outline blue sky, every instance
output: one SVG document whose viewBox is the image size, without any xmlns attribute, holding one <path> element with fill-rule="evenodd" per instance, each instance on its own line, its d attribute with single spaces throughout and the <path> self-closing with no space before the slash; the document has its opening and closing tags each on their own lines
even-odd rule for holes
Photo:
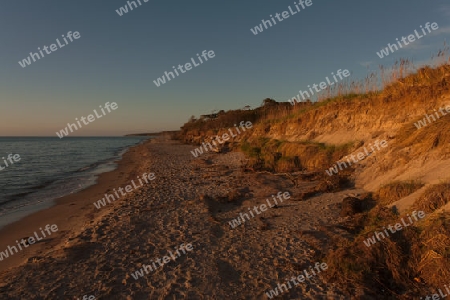
<svg viewBox="0 0 450 300">
<path fill-rule="evenodd" d="M 299 89 L 305 90 L 308 84 L 319 83 L 337 69 L 349 69 L 352 74 L 351 79 L 363 78 L 367 72 L 366 63 L 375 69 L 380 63 L 389 66 L 399 57 L 410 58 L 418 62 L 426 61 L 442 47 L 450 32 L 450 4 L 444 0 L 428 1 L 417 0 L 401 1 L 313 0 L 313 5 L 255 36 L 250 30 L 272 14 L 279 13 L 294 5 L 294 0 L 228 1 L 209 0 L 175 1 L 152 0 L 120 17 L 115 11 L 128 2 L 120 0 L 100 1 L 17 0 L 4 2 L 0 11 L 0 64 L 0 91 L 1 101 L 0 136 L 29 135 L 53 136 L 77 117 L 86 116 L 105 102 L 118 102 L 119 109 L 84 127 L 73 135 L 119 135 L 128 133 L 178 129 L 192 115 L 198 116 L 216 109 L 232 109 L 259 106 L 264 98 L 271 97 L 278 101 L 286 101 L 297 94 Z M 427 22 L 438 22 L 440 29 L 381 60 L 375 53 L 396 39 L 409 34 Z M 184 64 L 203 50 L 212 50 L 217 54 L 214 58 L 157 88 L 152 82 L 176 65 Z M 39 47 L 48 46 L 68 31 L 79 31 L 82 37 L 24 68 L 17 63 Z"/>
</svg>

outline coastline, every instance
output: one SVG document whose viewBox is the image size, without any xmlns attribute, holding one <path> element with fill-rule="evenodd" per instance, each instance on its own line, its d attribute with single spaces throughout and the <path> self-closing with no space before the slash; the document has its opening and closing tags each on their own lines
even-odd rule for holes
<svg viewBox="0 0 450 300">
<path fill-rule="evenodd" d="M 260 299 L 283 278 L 315 263 L 327 240 L 323 235 L 322 228 L 340 220 L 337 207 L 346 191 L 323 194 L 301 202 L 299 196 L 314 186 L 321 185 L 318 181 L 293 183 L 289 178 L 268 173 L 244 172 L 245 157 L 241 152 L 209 153 L 200 158 L 194 158 L 191 153 L 195 146 L 182 144 L 178 141 L 169 141 L 163 136 L 130 149 L 116 170 L 101 175 L 98 184 L 82 192 L 60 200 L 57 206 L 29 217 L 1 231 L 3 235 L 0 251 L 17 238 L 21 238 L 48 224 L 56 224 L 59 229 L 56 234 L 1 262 L 0 293 L 9 299 L 35 298 L 40 299 L 75 299 L 81 295 L 94 295 L 96 299 L 138 299 L 175 298 L 179 294 L 188 299 Z M 305 299 L 322 299 L 326 295 L 335 299 L 344 299 L 340 290 L 320 276 L 315 276 L 307 286 L 300 285 L 289 291 L 290 296 Z M 154 172 L 156 179 L 148 184 L 99 210 L 92 204 L 113 188 L 122 187 L 143 172 Z M 280 191 L 288 191 L 293 196 L 273 209 L 264 212 L 232 230 L 229 223 L 239 213 L 263 204 L 268 196 L 276 194 Z M 144 277 L 136 279 L 136 272 L 146 272 L 143 267 L 167 255 L 167 251 L 183 245 L 192 245 L 193 249 L 170 263 L 165 263 Z M 300 232 L 298 237 L 292 238 L 292 232 Z M 5 266 L 16 266 L 21 263 L 18 267 L 5 270 Z M 314 232 L 317 239 L 307 237 Z"/>
<path fill-rule="evenodd" d="M 96 160 L 88 159 L 85 161 L 79 161 L 77 165 L 72 165 L 69 172 L 63 171 L 58 175 L 53 176 L 46 174 L 35 183 L 22 185 L 21 184 L 30 180 L 30 176 L 26 177 L 20 178 L 18 184 L 22 188 L 8 189 L 0 198 L 0 230 L 4 227 L 36 212 L 47 209 L 55 205 L 57 200 L 63 197 L 77 193 L 96 184 L 99 175 L 114 170 L 118 167 L 118 163 L 130 148 L 141 144 L 151 137 L 145 138 L 138 138 L 130 142 L 125 142 L 125 145 L 117 145 L 114 150 L 111 148 L 108 153 L 98 152 Z M 73 141 L 81 138 L 83 142 L 91 137 L 68 137 L 68 139 Z M 33 141 L 38 141 L 41 137 L 32 137 Z M 112 137 L 126 140 L 129 137 Z M 21 175 L 13 172 L 12 177 L 20 176 Z M 88 157 L 90 153 L 86 152 L 84 156 Z M 30 137 L 24 137 L 25 141 Z M 95 139 L 104 137 L 92 137 Z M 44 168 L 49 167 L 40 165 Z M 48 137 L 42 137 L 44 139 Z"/>
<path fill-rule="evenodd" d="M 16 245 L 15 241 L 27 236 L 31 236 L 31 233 L 48 224 L 56 224 L 60 230 L 51 239 L 47 239 L 12 255 L 0 262 L 0 273 L 9 268 L 17 266 L 26 261 L 26 258 L 44 254 L 44 252 L 53 250 L 64 241 L 66 237 L 80 231 L 88 224 L 101 217 L 111 209 L 112 205 L 99 209 L 94 208 L 93 202 L 103 197 L 104 193 L 110 191 L 114 188 L 125 185 L 129 179 L 139 174 L 140 170 L 144 170 L 145 163 L 141 160 L 147 155 L 143 153 L 147 144 L 152 143 L 153 138 L 129 147 L 127 151 L 122 155 L 121 159 L 114 160 L 118 167 L 113 170 L 99 174 L 96 183 L 82 190 L 72 194 L 67 195 L 53 201 L 53 203 L 44 205 L 43 208 L 5 226 L 0 229 L 0 251 L 4 250 L 10 245 Z"/>
</svg>

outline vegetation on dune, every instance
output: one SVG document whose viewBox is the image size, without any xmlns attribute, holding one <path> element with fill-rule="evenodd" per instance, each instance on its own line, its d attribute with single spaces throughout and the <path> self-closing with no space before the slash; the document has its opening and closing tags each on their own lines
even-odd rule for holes
<svg viewBox="0 0 450 300">
<path fill-rule="evenodd" d="M 323 143 L 319 143 L 311 141 L 291 141 L 272 139 L 262 137 L 255 140 L 241 142 L 240 150 L 249 158 L 248 164 L 253 168 L 270 171 L 279 172 L 314 171 L 321 171 L 354 148 L 355 143 L 348 143 L 341 145 L 328 145 Z"/>
<path fill-rule="evenodd" d="M 442 207 L 450 201 L 450 183 L 442 183 L 440 184 L 434 185 L 427 188 L 420 198 L 416 200 L 413 207 L 418 210 L 422 210 L 428 213 L 432 212 Z"/>
<path fill-rule="evenodd" d="M 395 153 L 389 160 L 376 162 L 380 173 L 389 171 L 398 166 L 403 166 L 433 151 L 436 160 L 450 158 L 450 117 L 442 118 L 420 129 L 413 126 L 417 119 L 408 119 L 407 109 L 417 108 L 432 111 L 441 98 L 450 94 L 450 66 L 446 48 L 435 56 L 440 64 L 435 67 L 423 67 L 417 70 L 410 60 L 400 60 L 390 69 L 381 67 L 377 74 L 371 73 L 361 82 L 344 81 L 322 92 L 317 102 L 300 102 L 294 106 L 287 102 L 278 102 L 267 97 L 259 108 L 236 110 L 205 116 L 198 119 L 193 118 L 182 127 L 179 138 L 187 142 L 198 143 L 202 140 L 194 138 L 230 128 L 242 121 L 251 121 L 254 126 L 251 132 L 244 132 L 237 140 L 230 143 L 233 148 L 242 151 L 248 159 L 248 166 L 255 170 L 279 172 L 311 171 L 322 173 L 337 161 L 362 146 L 363 142 L 359 140 L 338 144 L 320 143 L 315 140 L 317 123 L 327 126 L 344 110 L 364 115 L 371 111 L 376 112 L 388 122 L 400 116 L 399 126 L 389 150 Z M 450 202 L 450 182 L 436 184 L 421 190 L 425 183 L 418 180 L 392 182 L 383 186 L 370 197 L 375 201 L 375 207 L 349 217 L 342 227 L 349 232 L 350 236 L 334 236 L 328 253 L 324 253 L 329 269 L 324 275 L 328 280 L 348 289 L 349 295 L 358 288 L 383 299 L 411 299 L 418 295 L 432 294 L 450 281 L 450 216 L 444 212 L 435 212 Z M 395 225 L 404 216 L 385 206 L 418 191 L 422 193 L 410 209 L 427 213 L 424 219 L 400 230 L 368 247 L 364 242 L 376 231 L 381 232 L 387 225 Z M 352 172 L 352 167 L 339 172 L 339 176 Z M 295 134 L 288 135 L 284 133 L 296 127 Z M 379 135 L 377 127 L 370 134 L 375 137 Z"/>
<path fill-rule="evenodd" d="M 388 205 L 409 195 L 416 191 L 424 186 L 424 184 L 418 180 L 410 180 L 408 181 L 396 181 L 382 186 L 378 191 L 376 200 L 378 201 L 380 205 Z"/>
<path fill-rule="evenodd" d="M 413 225 L 396 232 L 368 247 L 364 242 L 376 232 L 381 232 L 390 225 L 401 223 L 401 218 L 408 219 L 407 214 L 400 215 L 393 209 L 388 209 L 382 205 L 378 205 L 369 211 L 354 216 L 348 223 L 358 230 L 352 240 L 337 237 L 333 249 L 328 253 L 326 260 L 330 271 L 325 274 L 328 280 L 341 284 L 351 290 L 359 286 L 363 287 L 367 293 L 380 296 L 384 299 L 411 299 L 412 295 L 431 293 L 449 282 L 450 276 L 450 216 L 445 213 L 426 215 L 423 220 L 414 223 Z M 439 200 L 439 195 L 450 195 L 450 183 L 443 183 L 431 187 L 426 190 L 418 201 L 421 205 L 413 207 L 409 213 L 413 210 L 418 211 L 425 199 L 432 203 Z M 395 183 L 388 186 L 398 187 L 402 190 L 408 186 L 414 191 L 420 183 L 412 183 Z M 385 193 L 385 186 L 373 196 L 376 198 Z"/>
</svg>

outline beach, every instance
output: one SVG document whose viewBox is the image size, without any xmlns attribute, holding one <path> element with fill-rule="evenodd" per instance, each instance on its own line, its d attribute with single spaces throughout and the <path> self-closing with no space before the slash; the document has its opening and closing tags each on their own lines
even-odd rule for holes
<svg viewBox="0 0 450 300">
<path fill-rule="evenodd" d="M 131 0 L 101 1 L 54 1 L 51 7 L 27 0 L 5 2 L 2 28 L 3 113 L 0 128 L 0 299 L 75 300 L 149 300 L 264 300 L 273 299 L 296 300 L 413 300 L 450 294 L 450 175 L 450 49 L 448 45 L 450 4 L 445 1 L 349 2 L 302 0 L 293 3 L 257 2 L 205 2 Z"/>
<path fill-rule="evenodd" d="M 100 175 L 97 184 L 78 193 L 59 199 L 56 205 L 46 210 L 38 212 L 2 229 L 0 252 L 17 239 L 26 236 L 47 224 L 57 224 L 59 232 L 0 262 L 1 273 L 0 278 L 1 294 L 10 299 L 76 299 L 85 295 L 93 295 L 98 299 L 267 299 L 265 292 L 274 288 L 315 263 L 328 239 L 323 229 L 340 219 L 338 205 L 345 193 L 323 194 L 312 201 L 299 201 L 298 196 L 317 182 L 294 183 L 285 177 L 266 173 L 244 172 L 245 159 L 242 153 L 208 154 L 196 159 L 189 152 L 195 147 L 170 140 L 163 136 L 131 148 L 123 157 L 116 170 Z M 344 299 L 339 290 L 318 275 L 286 292 L 282 297 L 309 299 Z M 145 172 L 154 172 L 156 179 L 99 210 L 92 204 L 114 188 L 129 184 L 130 180 Z M 194 249 L 136 280 L 130 274 L 183 243 L 192 245 Z M 286 190 L 292 197 L 246 221 L 235 229 L 228 223 L 241 213 L 266 202 L 266 198 Z"/>
<path fill-rule="evenodd" d="M 97 184 L 77 193 L 71 194 L 56 200 L 56 204 L 50 208 L 29 215 L 18 221 L 3 227 L 0 231 L 0 251 L 4 250 L 8 245 L 15 245 L 14 241 L 20 238 L 30 236 L 35 231 L 47 224 L 56 224 L 60 229 L 57 235 L 52 236 L 51 240 L 45 242 L 37 243 L 16 255 L 11 256 L 0 263 L 0 271 L 4 271 L 11 266 L 15 266 L 25 261 L 29 257 L 36 255 L 42 251 L 50 250 L 54 250 L 59 244 L 70 236 L 79 232 L 90 223 L 94 223 L 97 218 L 101 218 L 106 212 L 107 208 L 103 210 L 98 210 L 94 207 L 93 202 L 102 198 L 106 192 L 123 185 L 128 184 L 129 179 L 138 176 L 140 168 L 146 170 L 144 166 L 137 160 L 140 156 L 144 158 L 148 154 L 141 152 L 144 150 L 138 147 L 131 147 L 129 151 L 123 155 L 119 165 L 115 170 L 101 174 L 97 180 Z"/>
</svg>

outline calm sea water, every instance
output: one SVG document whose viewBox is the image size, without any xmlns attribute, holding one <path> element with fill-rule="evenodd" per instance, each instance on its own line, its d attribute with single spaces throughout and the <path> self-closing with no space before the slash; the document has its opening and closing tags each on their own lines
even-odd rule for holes
<svg viewBox="0 0 450 300">
<path fill-rule="evenodd" d="M 62 139 L 55 137 L 36 138 L 31 137 L 0 138 L 0 166 L 5 167 L 2 157 L 6 158 L 8 154 L 19 154 L 21 159 L 8 167 L 0 171 L 0 227 L 40 209 L 44 209 L 53 205 L 55 199 L 78 191 L 94 184 L 98 174 L 115 169 L 117 165 L 113 161 L 119 159 L 129 147 L 148 139 L 148 137 L 66 137 Z"/>
</svg>

